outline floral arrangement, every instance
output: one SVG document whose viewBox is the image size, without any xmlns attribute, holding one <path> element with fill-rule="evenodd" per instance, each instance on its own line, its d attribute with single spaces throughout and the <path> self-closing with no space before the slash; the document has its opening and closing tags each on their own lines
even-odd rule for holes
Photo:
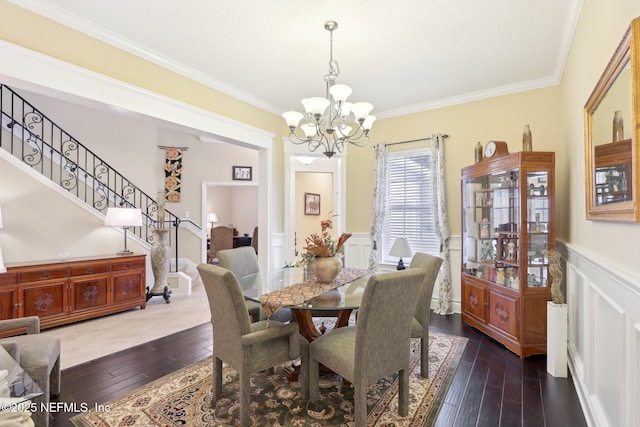
<svg viewBox="0 0 640 427">
<path fill-rule="evenodd" d="M 302 259 L 303 263 L 307 263 L 312 259 L 316 257 L 332 257 L 342 253 L 344 244 L 353 235 L 350 233 L 342 233 L 337 240 L 332 239 L 331 235 L 329 230 L 333 230 L 332 217 L 338 216 L 330 214 L 329 218 L 321 221 L 321 233 L 319 234 L 315 233 L 305 239 L 306 246 L 305 247 L 306 253 L 302 255 Z"/>
</svg>

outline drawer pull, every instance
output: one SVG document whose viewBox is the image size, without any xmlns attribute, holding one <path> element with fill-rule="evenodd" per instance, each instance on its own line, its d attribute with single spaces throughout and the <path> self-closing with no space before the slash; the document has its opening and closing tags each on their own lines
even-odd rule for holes
<svg viewBox="0 0 640 427">
<path fill-rule="evenodd" d="M 128 269 L 132 267 L 132 264 L 130 263 L 128 263 L 123 266 L 125 267 L 123 268 Z"/>
<path fill-rule="evenodd" d="M 95 273 L 96 269 L 92 267 L 90 268 L 88 268 L 86 272 L 88 273 L 86 274 L 91 274 Z"/>
<path fill-rule="evenodd" d="M 45 279 L 51 276 L 50 272 L 46 271 L 42 272 L 41 271 L 40 277 L 43 279 Z"/>
</svg>

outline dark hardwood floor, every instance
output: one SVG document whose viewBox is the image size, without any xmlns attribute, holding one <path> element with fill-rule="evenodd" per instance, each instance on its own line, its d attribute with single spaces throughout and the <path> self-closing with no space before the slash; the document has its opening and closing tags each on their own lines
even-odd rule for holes
<svg viewBox="0 0 640 427">
<path fill-rule="evenodd" d="M 437 420 L 437 426 L 566 426 L 577 427 L 587 426 L 571 378 L 556 378 L 546 373 L 546 358 L 542 356 L 533 356 L 523 360 L 492 339 L 470 327 L 462 324 L 459 315 L 441 316 L 432 314 L 432 330 L 462 336 L 469 338 L 465 351 Z M 176 370 L 209 356 L 213 350 L 211 327 L 209 323 L 62 371 L 62 389 L 58 401 L 60 410 L 52 415 L 51 426 L 70 426 L 69 419 L 76 414 L 70 405 L 75 401 L 77 405 L 84 403 L 91 408 L 96 404 L 102 404 Z"/>
</svg>

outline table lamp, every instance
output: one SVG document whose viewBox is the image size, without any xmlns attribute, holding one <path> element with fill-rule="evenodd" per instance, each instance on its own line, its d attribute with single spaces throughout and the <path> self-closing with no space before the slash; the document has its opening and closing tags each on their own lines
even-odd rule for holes
<svg viewBox="0 0 640 427">
<path fill-rule="evenodd" d="M 403 237 L 398 237 L 394 242 L 389 253 L 390 256 L 399 257 L 399 261 L 396 268 L 398 270 L 403 270 L 406 268 L 403 262 L 402 257 L 412 257 L 412 252 L 411 248 L 407 239 Z"/>
<path fill-rule="evenodd" d="M 130 226 L 142 226 L 142 217 L 141 210 L 136 208 L 123 208 L 109 207 L 106 214 L 105 225 L 116 226 L 121 226 L 124 231 L 124 250 L 118 253 L 118 255 L 131 255 L 133 252 L 127 249 L 127 232 Z"/>
<path fill-rule="evenodd" d="M 4 264 L 2 255 L 1 246 L 0 249 L 0 273 L 5 273 L 7 270 Z M 3 227 L 2 218 L 1 206 L 0 208 L 0 229 L 4 228 Z"/>
</svg>

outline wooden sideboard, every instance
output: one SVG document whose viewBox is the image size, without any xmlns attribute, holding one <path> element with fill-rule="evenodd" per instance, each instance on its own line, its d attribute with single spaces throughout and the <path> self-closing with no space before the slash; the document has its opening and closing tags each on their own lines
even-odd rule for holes
<svg viewBox="0 0 640 427">
<path fill-rule="evenodd" d="M 7 272 L 0 275 L 0 320 L 36 315 L 40 317 L 40 324 L 42 329 L 66 324 L 122 311 L 137 307 L 144 309 L 146 305 L 145 255 L 117 256 L 111 257 L 94 257 L 78 258 L 61 261 L 48 261 L 7 265 Z"/>
</svg>

